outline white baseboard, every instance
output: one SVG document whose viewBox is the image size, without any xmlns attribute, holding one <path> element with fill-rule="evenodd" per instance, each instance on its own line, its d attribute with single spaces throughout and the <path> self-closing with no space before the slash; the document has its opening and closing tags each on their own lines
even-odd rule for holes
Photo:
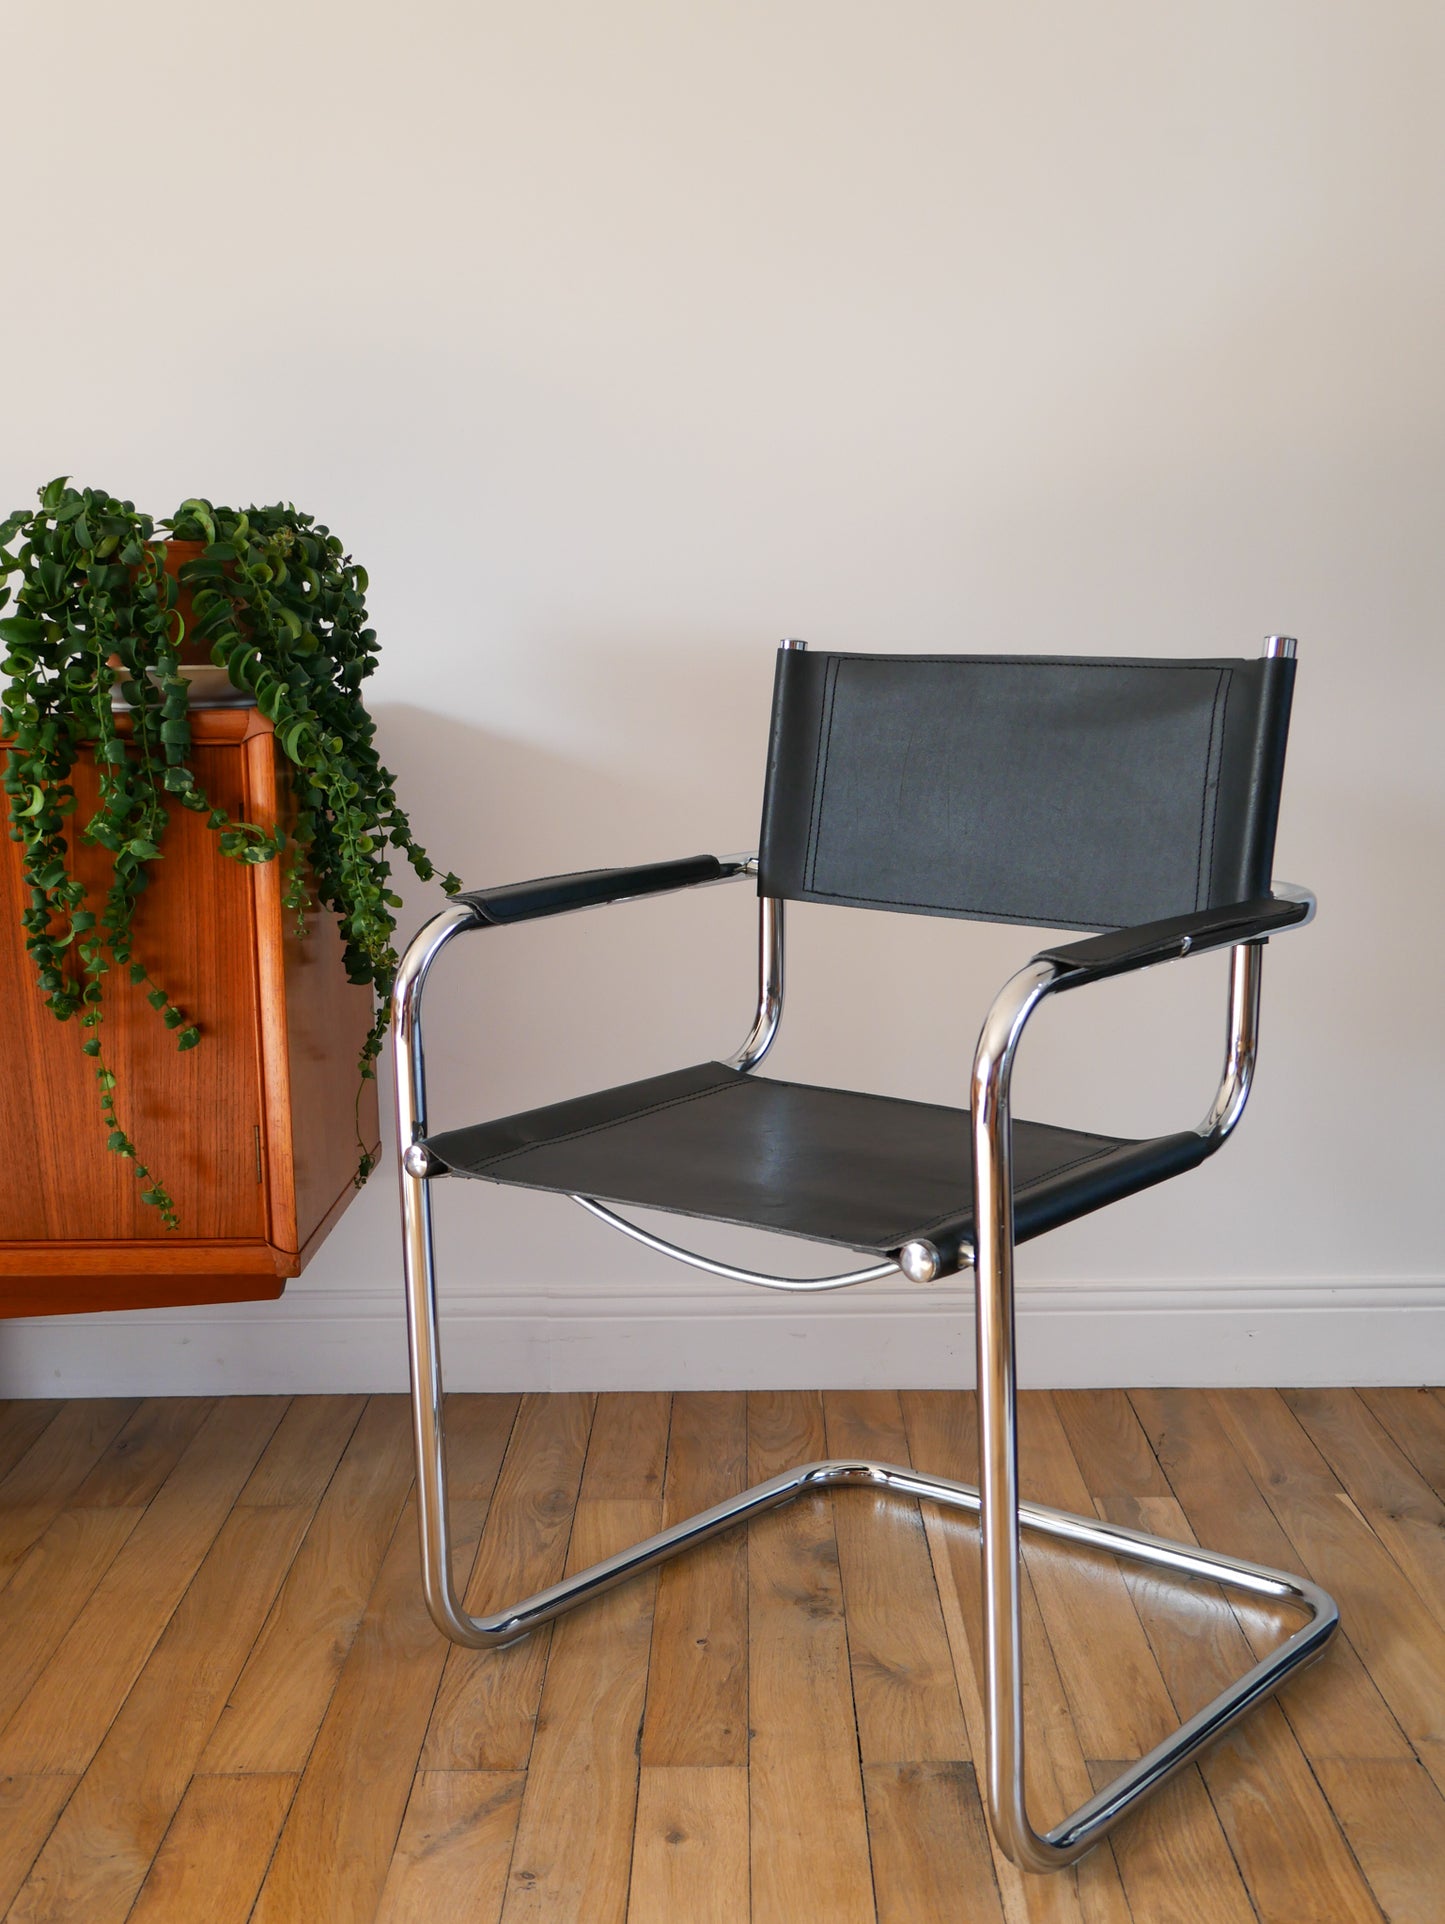
<svg viewBox="0 0 1445 1924">
<path fill-rule="evenodd" d="M 457 1390 L 948 1386 L 973 1384 L 971 1284 L 956 1281 L 927 1288 L 884 1282 L 829 1300 L 770 1297 L 709 1280 L 687 1289 L 584 1292 L 574 1285 L 507 1292 L 451 1291 L 443 1299 L 446 1384 Z M 1034 1387 L 1367 1384 L 1445 1382 L 1445 1277 L 1126 1284 L 1024 1283 L 1018 1289 L 1021 1380 Z M 0 1396 L 17 1397 L 402 1390 L 407 1382 L 400 1291 L 309 1287 L 301 1282 L 278 1302 L 0 1322 Z"/>
</svg>

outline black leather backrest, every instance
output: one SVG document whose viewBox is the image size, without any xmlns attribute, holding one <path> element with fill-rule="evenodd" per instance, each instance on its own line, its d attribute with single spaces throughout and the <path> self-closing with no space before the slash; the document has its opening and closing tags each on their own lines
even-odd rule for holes
<svg viewBox="0 0 1445 1924">
<path fill-rule="evenodd" d="M 783 648 L 779 654 L 760 851 L 759 890 L 788 898 L 1065 928 L 1113 929 L 1268 894 L 1295 664 L 1291 659 L 1150 660 L 1085 657 L 844 655 Z"/>
</svg>

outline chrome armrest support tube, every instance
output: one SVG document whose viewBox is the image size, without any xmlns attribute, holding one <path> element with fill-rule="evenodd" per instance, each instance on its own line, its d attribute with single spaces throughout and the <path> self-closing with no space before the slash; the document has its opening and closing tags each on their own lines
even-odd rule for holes
<svg viewBox="0 0 1445 1924">
<path fill-rule="evenodd" d="M 784 904 L 783 899 L 764 895 L 759 897 L 758 968 L 759 979 L 758 1000 L 753 1026 L 743 1044 L 728 1060 L 729 1065 L 747 1073 L 756 1068 L 766 1055 L 775 1038 L 781 1017 L 784 987 Z"/>
<path fill-rule="evenodd" d="M 1243 1112 L 1250 1092 L 1257 1053 L 1263 952 L 1263 943 L 1239 944 L 1230 952 L 1226 1054 L 1221 1080 L 1212 1105 L 1198 1127 L 1198 1133 L 1209 1141 L 1212 1151 L 1221 1146 L 1233 1130 Z"/>
<path fill-rule="evenodd" d="M 998 995 L 986 1019 L 975 1053 L 971 1092 L 975 1214 L 977 1396 L 987 1757 L 986 1790 L 991 1819 L 1003 1849 L 1019 1867 L 1042 1870 L 1070 1861 L 1035 1832 L 1027 1814 L 1025 1789 L 1020 1578 L 1020 1527 L 1017 1446 L 1010 1088 L 1014 1058 L 1027 1021 L 1060 977 L 1055 963 L 1036 960 L 1013 976 Z"/>
</svg>

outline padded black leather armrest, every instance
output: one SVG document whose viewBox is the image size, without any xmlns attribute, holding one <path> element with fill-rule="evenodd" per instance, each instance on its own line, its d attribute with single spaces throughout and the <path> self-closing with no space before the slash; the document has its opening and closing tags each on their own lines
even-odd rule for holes
<svg viewBox="0 0 1445 1924">
<path fill-rule="evenodd" d="M 1308 900 L 1265 897 L 1220 908 L 1113 931 L 1040 951 L 1035 959 L 1052 961 L 1063 968 L 1097 978 L 1177 958 L 1195 951 L 1261 939 L 1308 920 L 1313 908 Z"/>
<path fill-rule="evenodd" d="M 737 870 L 737 864 L 726 865 L 712 855 L 698 855 L 677 860 L 616 869 L 602 869 L 542 878 L 459 894 L 453 899 L 471 905 L 487 924 L 505 924 L 652 894 L 663 893 L 723 878 Z"/>
</svg>

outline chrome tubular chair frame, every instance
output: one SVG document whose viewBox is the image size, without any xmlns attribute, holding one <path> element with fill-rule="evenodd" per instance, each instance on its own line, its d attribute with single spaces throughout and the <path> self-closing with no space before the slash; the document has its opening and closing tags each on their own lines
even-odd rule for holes
<svg viewBox="0 0 1445 1924">
<path fill-rule="evenodd" d="M 443 1393 L 432 1235 L 421 1004 L 429 967 L 456 934 L 486 925 L 470 907 L 452 906 L 427 923 L 404 954 L 395 985 L 395 1081 L 422 1572 L 426 1602 L 438 1629 L 460 1645 L 500 1648 L 617 1584 L 797 1496 L 827 1488 L 868 1487 L 977 1514 L 981 1521 L 988 1808 L 1001 1847 L 1020 1868 L 1041 1873 L 1069 1865 L 1099 1841 L 1127 1812 L 1323 1650 L 1339 1624 L 1334 1601 L 1308 1580 L 1189 1545 L 1021 1501 L 1018 1491 L 1010 1085 L 1017 1048 L 1031 1015 L 1049 995 L 1082 985 L 1092 977 L 1050 960 L 1036 960 L 1006 983 L 984 1023 L 973 1067 L 972 1098 L 976 1250 L 960 1252 L 976 1273 L 980 1487 L 894 1465 L 846 1458 L 812 1462 L 777 1476 L 505 1609 L 475 1617 L 463 1608 L 453 1581 L 443 1422 Z M 1103 1551 L 1185 1578 L 1208 1581 L 1270 1603 L 1303 1607 L 1306 1624 L 1087 1803 L 1043 1834 L 1030 1821 L 1025 1796 L 1020 1569 L 1020 1528 L 1087 1550 Z M 1230 951 L 1227 1054 L 1219 1090 L 1198 1132 L 1216 1148 L 1234 1128 L 1247 1099 L 1255 1058 L 1263 943 L 1248 941 Z M 784 1289 L 840 1287 L 900 1271 L 925 1281 L 936 1272 L 929 1245 L 907 1246 L 898 1262 L 801 1284 L 716 1263 L 649 1235 L 589 1198 L 577 1197 L 593 1214 L 649 1245 L 725 1277 Z M 762 1059 L 777 1030 L 783 987 L 782 903 L 763 897 L 760 913 L 760 986 L 757 1019 L 732 1064 L 748 1072 Z M 724 864 L 729 877 L 754 872 L 750 857 Z M 1309 899 L 1276 883 L 1275 896 Z"/>
</svg>

